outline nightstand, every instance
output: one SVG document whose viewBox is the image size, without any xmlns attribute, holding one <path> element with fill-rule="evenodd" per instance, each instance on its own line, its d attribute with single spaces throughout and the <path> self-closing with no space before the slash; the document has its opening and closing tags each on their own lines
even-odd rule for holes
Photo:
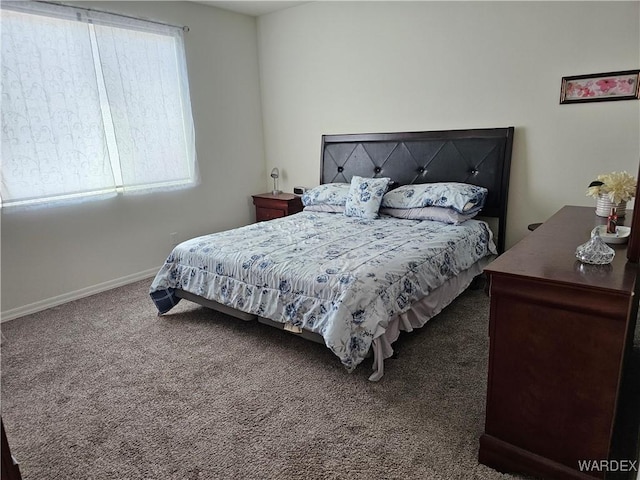
<svg viewBox="0 0 640 480">
<path fill-rule="evenodd" d="M 273 193 L 265 193 L 252 196 L 256 210 L 256 221 L 258 222 L 287 216 L 302 211 L 303 207 L 301 197 L 293 194 L 287 193 L 271 194 Z"/>
</svg>

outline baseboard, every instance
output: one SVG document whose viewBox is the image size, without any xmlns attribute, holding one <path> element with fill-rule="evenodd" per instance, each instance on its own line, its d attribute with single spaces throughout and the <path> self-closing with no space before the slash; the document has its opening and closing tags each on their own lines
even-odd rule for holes
<svg viewBox="0 0 640 480">
<path fill-rule="evenodd" d="M 541 456 L 484 433 L 480 438 L 480 445 L 478 457 L 479 462 L 503 473 L 520 473 L 534 478 L 572 480 L 594 480 L 601 477 L 595 477 L 582 472 L 550 459 Z"/>
<path fill-rule="evenodd" d="M 160 267 L 150 269 L 91 286 L 36 302 L 20 307 L 0 312 L 0 318 L 2 323 L 12 320 L 72 301 L 76 300 L 118 287 L 126 285 L 141 280 L 152 277 L 159 271 Z"/>
</svg>

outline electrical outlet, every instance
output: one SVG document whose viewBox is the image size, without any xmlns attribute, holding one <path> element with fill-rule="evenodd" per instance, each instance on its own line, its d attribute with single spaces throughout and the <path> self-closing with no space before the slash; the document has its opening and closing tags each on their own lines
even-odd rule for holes
<svg viewBox="0 0 640 480">
<path fill-rule="evenodd" d="M 173 232 L 171 233 L 170 234 L 170 238 L 171 246 L 174 247 L 178 245 L 180 243 L 178 239 L 178 232 Z"/>
</svg>

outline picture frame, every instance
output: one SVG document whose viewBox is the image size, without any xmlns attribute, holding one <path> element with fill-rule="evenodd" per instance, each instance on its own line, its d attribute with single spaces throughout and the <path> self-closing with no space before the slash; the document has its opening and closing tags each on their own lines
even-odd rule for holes
<svg viewBox="0 0 640 480">
<path fill-rule="evenodd" d="M 561 87 L 560 104 L 583 103 L 605 101 L 627 100 L 640 98 L 640 70 L 629 70 L 623 71 L 562 77 Z"/>
</svg>

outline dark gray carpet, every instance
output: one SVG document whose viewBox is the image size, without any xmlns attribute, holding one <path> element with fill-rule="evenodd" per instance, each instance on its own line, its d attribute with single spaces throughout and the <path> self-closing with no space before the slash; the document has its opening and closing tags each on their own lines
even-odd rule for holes
<svg viewBox="0 0 640 480">
<path fill-rule="evenodd" d="M 184 301 L 166 316 L 158 317 L 147 293 L 149 280 L 130 285 L 2 324 L 2 414 L 13 453 L 19 459 L 24 479 L 471 479 L 517 478 L 501 474 L 477 462 L 478 438 L 483 431 L 488 347 L 488 299 L 481 290 L 468 291 L 421 330 L 401 338 L 399 358 L 386 360 L 385 376 L 379 384 L 367 381 L 372 362 L 368 360 L 349 375 L 326 347 L 256 323 L 245 323 Z"/>
</svg>

